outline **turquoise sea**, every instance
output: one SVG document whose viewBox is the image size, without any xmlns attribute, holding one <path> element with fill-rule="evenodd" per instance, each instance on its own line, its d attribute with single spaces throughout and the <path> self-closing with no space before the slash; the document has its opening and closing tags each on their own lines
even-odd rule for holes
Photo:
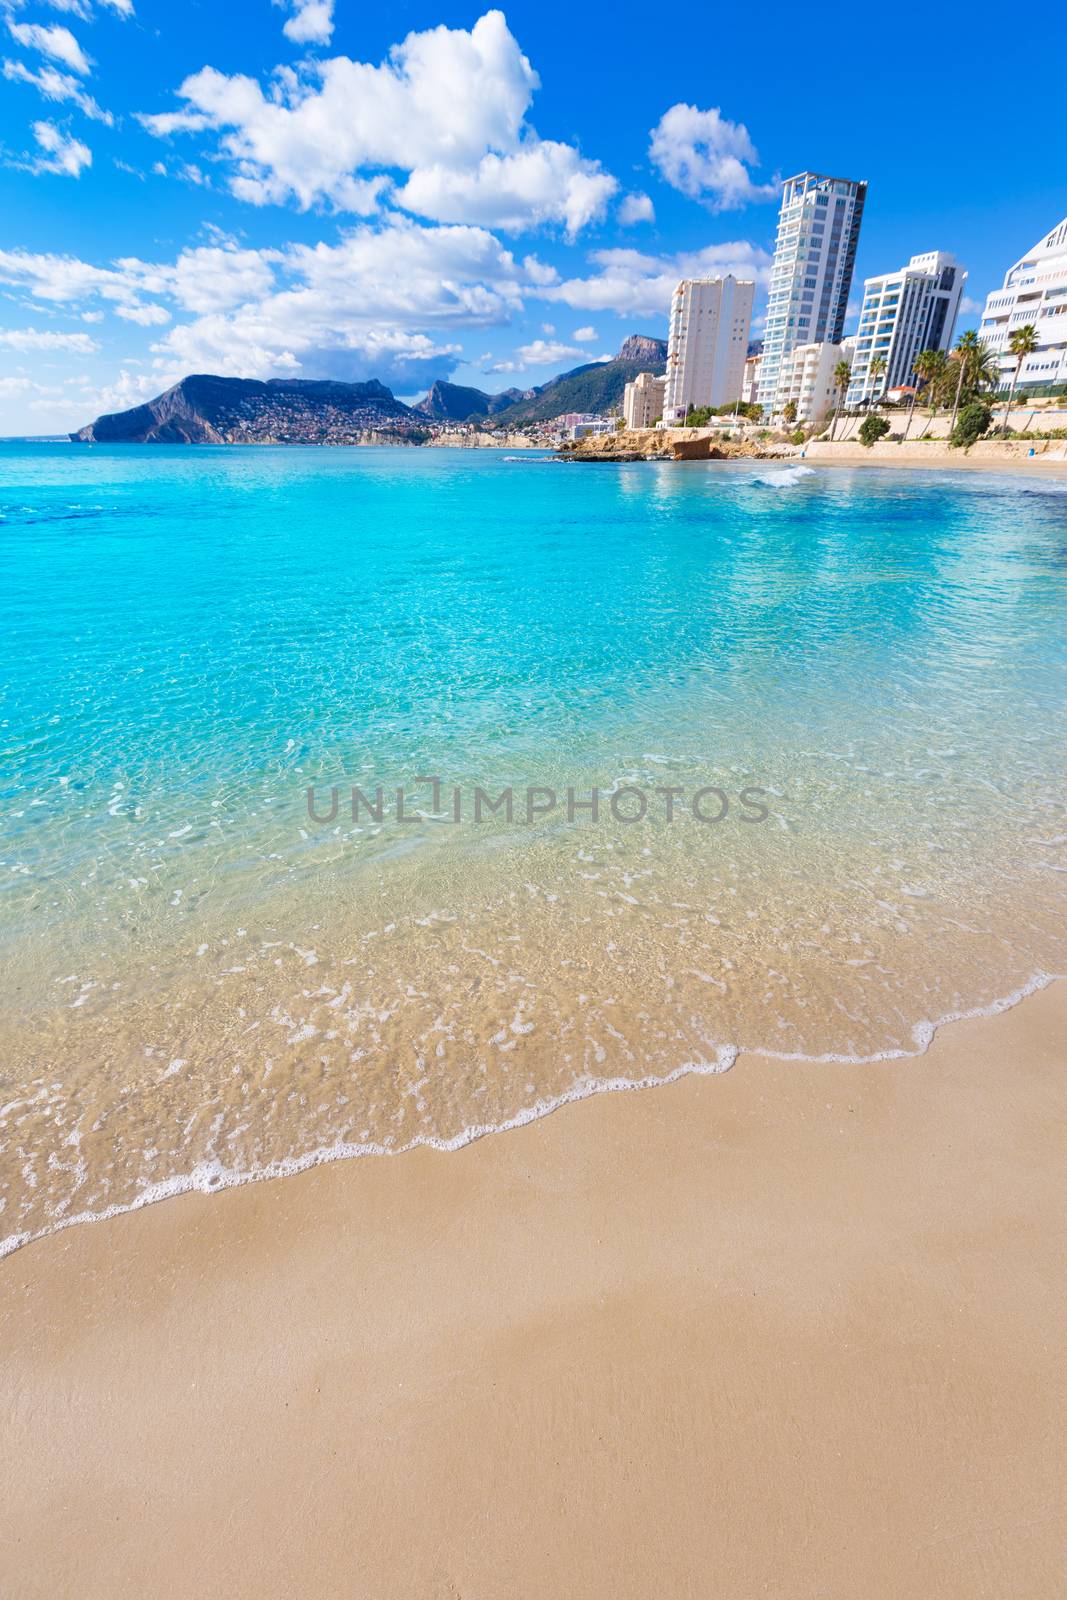
<svg viewBox="0 0 1067 1600">
<path fill-rule="evenodd" d="M 566 465 L 530 452 L 24 446 L 0 444 L 0 966 L 4 973 L 0 1070 L 0 1237 L 9 1247 L 75 1219 L 344 1155 L 459 1142 L 598 1089 L 729 1067 L 739 1047 L 854 1059 L 873 1071 L 922 1048 L 940 1019 L 1005 1003 L 1067 966 L 1067 479 L 759 464 Z"/>
</svg>

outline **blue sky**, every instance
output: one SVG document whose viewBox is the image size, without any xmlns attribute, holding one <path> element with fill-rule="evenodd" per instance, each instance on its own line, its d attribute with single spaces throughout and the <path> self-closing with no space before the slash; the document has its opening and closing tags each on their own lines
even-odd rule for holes
<svg viewBox="0 0 1067 1600">
<path fill-rule="evenodd" d="M 1050 16 L 1022 59 L 996 60 L 1001 14 L 982 2 L 961 13 L 928 10 L 920 43 L 892 9 L 851 5 L 732 7 L 512 3 L 499 12 L 472 5 L 293 0 L 0 0 L 0 434 L 61 431 L 151 396 L 188 371 L 381 379 L 408 398 L 442 375 L 491 390 L 542 383 L 554 373 L 613 352 L 629 331 L 664 335 L 667 297 L 678 275 L 725 270 L 765 277 L 776 217 L 775 178 L 806 168 L 870 181 L 855 283 L 930 248 L 953 250 L 970 271 L 965 325 L 1008 266 L 1067 212 L 1067 132 L 1061 88 L 1067 24 Z"/>
</svg>

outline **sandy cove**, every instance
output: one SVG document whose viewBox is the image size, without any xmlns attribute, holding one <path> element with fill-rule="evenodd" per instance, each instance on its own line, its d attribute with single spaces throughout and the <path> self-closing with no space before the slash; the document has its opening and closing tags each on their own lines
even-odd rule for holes
<svg viewBox="0 0 1067 1600">
<path fill-rule="evenodd" d="M 343 1596 L 369 1600 L 606 1600 L 751 1600 L 1050 1600 L 1063 1594 L 1067 1429 L 1064 1157 L 1067 1152 L 1067 984 L 1059 983 L 1000 1016 L 943 1028 L 925 1058 L 861 1067 L 741 1059 L 730 1073 L 635 1093 L 602 1095 L 460 1151 L 352 1161 L 211 1196 L 189 1195 L 33 1244 L 2 1263 L 4 1590 L 18 1598 Z"/>
</svg>

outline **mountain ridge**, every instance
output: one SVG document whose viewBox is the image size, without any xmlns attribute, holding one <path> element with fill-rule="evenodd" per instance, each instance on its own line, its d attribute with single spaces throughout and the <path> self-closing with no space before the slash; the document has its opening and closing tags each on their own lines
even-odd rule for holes
<svg viewBox="0 0 1067 1600">
<path fill-rule="evenodd" d="M 328 380 L 230 378 L 213 374 L 191 374 L 152 400 L 124 412 L 104 414 L 70 436 L 74 442 L 163 443 L 347 442 L 382 428 L 404 431 L 416 415 L 376 379 L 354 384 Z"/>
<path fill-rule="evenodd" d="M 524 391 L 510 389 L 494 395 L 472 387 L 453 385 L 444 380 L 435 381 L 426 397 L 417 403 L 415 409 L 433 420 L 461 422 L 487 420 L 499 425 L 548 420 L 571 411 L 600 411 L 621 405 L 625 384 L 642 371 L 662 371 L 667 359 L 667 342 L 648 335 L 634 334 L 625 338 L 616 356 L 607 361 L 588 363 L 558 375 L 544 384 Z"/>
<path fill-rule="evenodd" d="M 358 443 L 370 436 L 420 443 L 428 423 L 486 422 L 504 427 L 549 420 L 569 412 L 605 412 L 621 406 L 625 384 L 642 371 L 663 369 L 667 351 L 665 342 L 646 335 L 629 335 L 611 360 L 587 363 L 529 389 L 510 388 L 497 394 L 436 379 L 426 396 L 410 408 L 375 378 L 358 383 L 298 378 L 245 379 L 212 374 L 190 374 L 154 398 L 126 411 L 103 414 L 68 437 L 77 443 L 269 443 L 328 444 Z"/>
</svg>

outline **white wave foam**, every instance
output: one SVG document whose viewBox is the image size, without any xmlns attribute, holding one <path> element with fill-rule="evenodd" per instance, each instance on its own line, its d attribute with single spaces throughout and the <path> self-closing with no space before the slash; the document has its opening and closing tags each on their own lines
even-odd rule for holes
<svg viewBox="0 0 1067 1600">
<path fill-rule="evenodd" d="M 754 484 L 777 489 L 792 487 L 801 482 L 806 477 L 815 475 L 815 468 L 800 464 L 796 464 L 781 469 L 771 470 L 758 474 L 751 480 Z"/>
<path fill-rule="evenodd" d="M 985 1006 L 947 1014 L 934 1021 L 919 1021 L 911 1030 L 914 1049 L 894 1048 L 863 1056 L 831 1052 L 818 1055 L 725 1045 L 718 1045 L 714 1061 L 699 1060 L 686 1062 L 666 1073 L 634 1078 L 623 1077 L 597 1078 L 587 1075 L 561 1094 L 538 1100 L 500 1123 L 472 1124 L 448 1140 L 420 1135 L 401 1146 L 343 1141 L 245 1171 L 226 1168 L 217 1160 L 198 1164 L 192 1171 L 148 1186 L 133 1201 L 63 1218 L 47 1229 L 10 1235 L 0 1241 L 0 1259 L 37 1240 L 77 1224 L 104 1221 L 184 1193 L 197 1192 L 208 1194 L 262 1180 L 290 1176 L 330 1162 L 367 1156 L 396 1156 L 422 1146 L 451 1153 L 485 1136 L 510 1131 L 551 1114 L 563 1106 L 603 1093 L 631 1091 L 662 1086 L 692 1075 L 713 1076 L 730 1070 L 741 1054 L 762 1055 L 773 1060 L 861 1066 L 924 1056 L 939 1029 L 954 1023 L 998 1016 L 1067 975 L 1038 972 L 1019 988 Z"/>
</svg>

